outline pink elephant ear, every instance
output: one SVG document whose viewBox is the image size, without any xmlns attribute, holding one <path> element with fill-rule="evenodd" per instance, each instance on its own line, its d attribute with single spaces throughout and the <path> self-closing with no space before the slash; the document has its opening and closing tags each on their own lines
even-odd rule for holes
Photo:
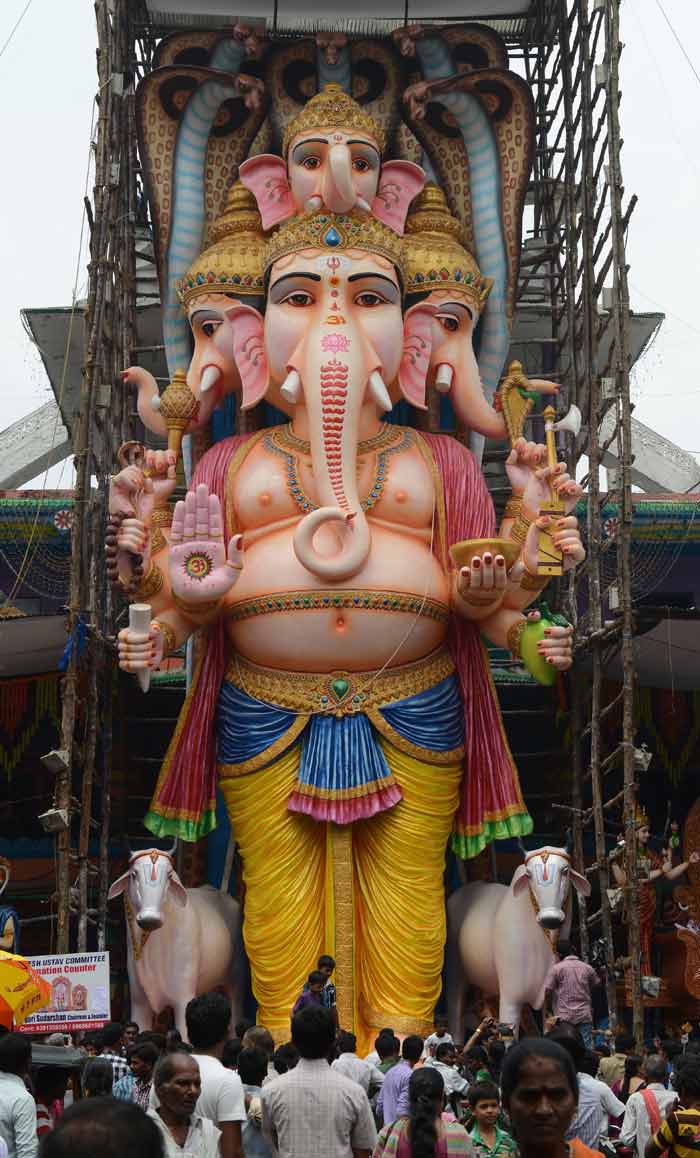
<svg viewBox="0 0 700 1158">
<path fill-rule="evenodd" d="M 420 303 L 407 311 L 404 320 L 404 342 L 398 377 L 399 386 L 404 397 L 407 401 L 418 408 L 425 409 L 426 382 L 432 347 L 432 318 L 437 308 L 427 303 Z"/>
<path fill-rule="evenodd" d="M 403 235 L 406 218 L 410 204 L 424 186 L 426 179 L 426 174 L 420 166 L 407 161 L 396 160 L 387 162 L 382 166 L 377 194 L 372 203 L 372 211 L 375 216 L 398 234 Z"/>
<path fill-rule="evenodd" d="M 248 159 L 240 166 L 239 175 L 242 183 L 256 198 L 264 231 L 291 216 L 296 212 L 287 176 L 286 164 L 280 156 L 261 154 Z"/>
<path fill-rule="evenodd" d="M 242 385 L 242 394 L 241 409 L 246 410 L 252 408 L 265 396 L 269 383 L 269 372 L 263 337 L 264 323 L 262 315 L 256 310 L 248 306 L 238 304 L 226 310 L 226 316 L 232 327 L 233 333 L 233 348 L 234 358 L 240 374 Z"/>
</svg>

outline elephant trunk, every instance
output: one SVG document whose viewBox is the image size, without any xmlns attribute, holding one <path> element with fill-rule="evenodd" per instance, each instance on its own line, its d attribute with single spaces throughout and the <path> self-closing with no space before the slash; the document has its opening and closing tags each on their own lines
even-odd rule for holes
<svg viewBox="0 0 700 1158">
<path fill-rule="evenodd" d="M 125 382 L 137 387 L 137 411 L 145 427 L 153 433 L 163 437 L 167 437 L 167 428 L 164 417 L 159 413 L 160 396 L 157 383 L 153 375 L 148 371 L 135 365 L 122 372 L 122 377 Z"/>
<path fill-rule="evenodd" d="M 330 147 L 327 174 L 323 184 L 323 202 L 329 211 L 337 213 L 347 213 L 354 207 L 357 197 L 352 181 L 350 152 L 348 146 L 336 144 Z"/>
<path fill-rule="evenodd" d="M 320 507 L 302 519 L 294 538 L 294 550 L 301 564 L 316 576 L 330 582 L 342 581 L 354 575 L 365 565 L 371 546 L 370 530 L 360 500 L 357 483 L 357 451 L 359 432 L 359 418 L 367 387 L 368 371 L 364 357 L 360 354 L 358 358 L 347 361 L 333 357 L 318 365 L 300 371 L 309 418 L 312 462 Z M 336 523 L 340 542 L 337 550 L 330 554 L 320 553 L 313 540 L 320 528 L 329 523 Z"/>
<path fill-rule="evenodd" d="M 441 393 L 450 393 L 451 400 L 458 418 L 467 428 L 489 438 L 501 440 L 507 438 L 507 429 L 503 415 L 496 411 L 486 398 L 476 358 L 469 342 L 468 354 L 462 351 L 463 364 L 456 369 L 450 359 L 441 360 L 439 348 L 435 354 L 436 371 L 435 382 L 436 389 Z"/>
</svg>

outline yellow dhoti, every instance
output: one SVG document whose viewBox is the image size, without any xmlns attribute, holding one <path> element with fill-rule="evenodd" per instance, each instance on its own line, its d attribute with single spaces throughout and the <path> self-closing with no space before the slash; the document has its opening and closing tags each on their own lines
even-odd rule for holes
<svg viewBox="0 0 700 1158">
<path fill-rule="evenodd" d="M 222 775 L 220 784 L 242 860 L 245 889 L 244 939 L 252 971 L 253 992 L 259 1005 L 258 1018 L 280 1041 L 288 1038 L 291 1008 L 319 955 L 327 951 L 336 957 L 339 1018 L 342 1026 L 356 1030 L 359 1050 L 369 1050 L 380 1026 L 392 1025 L 398 1034 L 429 1032 L 440 989 L 445 932 L 444 873 L 446 847 L 457 807 L 463 770 L 461 760 L 436 765 L 409 755 L 381 736 L 379 744 L 404 798 L 389 810 L 347 826 L 325 824 L 288 810 L 287 803 L 297 780 L 301 749 L 299 742 L 264 769 L 237 776 Z"/>
</svg>

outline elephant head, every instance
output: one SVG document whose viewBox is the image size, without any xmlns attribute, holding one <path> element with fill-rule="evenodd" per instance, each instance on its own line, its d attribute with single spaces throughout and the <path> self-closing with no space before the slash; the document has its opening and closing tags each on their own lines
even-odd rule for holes
<svg viewBox="0 0 700 1158">
<path fill-rule="evenodd" d="M 392 405 L 388 387 L 394 387 L 415 404 L 422 404 L 430 355 L 432 307 L 422 304 L 402 317 L 401 239 L 377 222 L 363 217 L 326 214 L 297 220 L 279 230 L 269 244 L 266 261 L 270 279 L 264 326 L 257 315 L 232 306 L 230 321 L 236 332 L 240 374 L 253 399 L 266 391 L 273 402 L 293 414 L 294 428 L 309 438 L 319 507 L 303 518 L 295 534 L 294 549 L 301 563 L 312 573 L 328 581 L 338 581 L 356 574 L 366 561 L 371 547 L 370 532 L 357 490 L 357 444 Z M 332 537 L 332 549 L 321 551 L 315 540 L 318 530 L 331 523 L 338 535 L 324 534 L 324 549 Z"/>
<path fill-rule="evenodd" d="M 490 280 L 481 276 L 477 263 L 461 243 L 462 226 L 449 212 L 442 190 L 431 184 L 420 195 L 407 222 L 407 301 L 426 301 L 434 307 L 432 345 L 428 383 L 441 393 L 449 393 L 457 417 L 468 428 L 490 438 L 503 439 L 507 436 L 505 421 L 486 398 L 474 349 L 473 338 L 480 314 L 491 288 Z"/>
<path fill-rule="evenodd" d="M 227 313 L 235 301 L 248 310 L 262 310 L 264 306 L 263 256 L 264 240 L 260 218 L 254 198 L 238 181 L 230 190 L 224 212 L 211 227 L 211 245 L 204 250 L 178 285 L 178 295 L 189 320 L 194 347 L 187 373 L 187 382 L 199 403 L 197 415 L 188 426 L 187 433 L 205 426 L 214 411 L 229 393 L 241 391 L 242 386 L 234 352 L 234 333 Z M 135 384 L 138 390 L 137 408 L 144 425 L 155 434 L 166 435 L 165 421 L 159 412 L 159 394 L 156 382 L 150 373 L 138 367 L 132 367 L 123 373 L 125 380 Z M 243 404 L 248 401 L 244 391 Z"/>
<path fill-rule="evenodd" d="M 282 156 L 263 154 L 248 159 L 240 168 L 240 179 L 256 196 L 264 228 L 269 228 L 297 213 L 316 213 L 323 209 L 337 213 L 347 213 L 356 210 L 371 212 L 397 232 L 402 232 L 410 203 L 423 186 L 426 176 L 420 166 L 404 161 L 392 161 L 382 166 L 383 132 L 378 124 L 337 84 L 328 84 L 289 124 L 285 133 Z"/>
</svg>

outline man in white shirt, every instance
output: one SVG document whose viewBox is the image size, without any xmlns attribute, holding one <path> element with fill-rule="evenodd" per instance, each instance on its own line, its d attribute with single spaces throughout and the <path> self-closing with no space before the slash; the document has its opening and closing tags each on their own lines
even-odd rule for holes
<svg viewBox="0 0 700 1158">
<path fill-rule="evenodd" d="M 456 1068 L 456 1062 L 457 1058 L 455 1046 L 450 1042 L 443 1042 L 438 1045 L 434 1056 L 426 1058 L 424 1066 L 434 1068 L 442 1075 L 445 1091 L 445 1098 L 449 1100 L 454 1095 L 461 1099 L 465 1097 L 469 1087 L 469 1082 L 461 1076 Z"/>
<path fill-rule="evenodd" d="M 565 1135 L 566 1140 L 577 1138 L 592 1150 L 598 1150 L 599 1140 L 608 1135 L 609 1117 L 620 1118 L 624 1112 L 624 1105 L 613 1093 L 609 1086 L 586 1071 L 590 1064 L 595 1069 L 595 1058 L 588 1053 L 581 1034 L 577 1027 L 556 1026 L 547 1036 L 566 1050 L 570 1055 L 576 1068 L 579 1086 L 579 1098 L 576 1112 Z"/>
<path fill-rule="evenodd" d="M 371 1097 L 382 1084 L 384 1079 L 384 1074 L 374 1065 L 366 1060 L 359 1058 L 356 1053 L 356 1036 L 350 1032 L 342 1031 L 338 1037 L 338 1045 L 339 1057 L 331 1063 L 333 1069 L 354 1081 Z"/>
<path fill-rule="evenodd" d="M 26 1088 L 25 1083 L 31 1061 L 31 1044 L 28 1038 L 13 1032 L 0 1039 L 0 1138 L 6 1146 L 9 1158 L 35 1158 L 38 1153 L 36 1106 L 33 1098 Z"/>
<path fill-rule="evenodd" d="M 154 1074 L 154 1085 L 157 1091 L 158 1109 L 148 1111 L 162 1134 L 166 1158 L 219 1158 L 220 1153 L 219 1144 L 221 1133 L 214 1123 L 196 1112 L 196 1105 L 201 1092 L 201 1084 L 199 1068 L 194 1058 L 185 1052 L 175 1052 L 163 1055 L 156 1068 Z"/>
<path fill-rule="evenodd" d="M 244 1095 L 241 1080 L 235 1072 L 224 1067 L 220 1060 L 224 1045 L 229 1035 L 231 1008 L 227 999 L 220 993 L 212 992 L 194 998 L 187 1006 L 185 1014 L 188 1036 L 201 1075 L 201 1093 L 197 1106 L 197 1113 L 214 1122 L 221 1132 L 221 1158 L 242 1158 L 241 1131 L 246 1118 Z"/>
<path fill-rule="evenodd" d="M 659 1055 L 650 1055 L 644 1062 L 642 1073 L 646 1080 L 646 1088 L 633 1093 L 628 1100 L 620 1133 L 620 1141 L 627 1146 L 634 1147 L 637 1158 L 644 1158 L 645 1148 L 650 1139 L 657 1131 L 660 1125 L 677 1101 L 677 1094 L 664 1086 L 668 1076 L 666 1060 Z"/>
<path fill-rule="evenodd" d="M 442 1015 L 434 1017 L 434 1031 L 425 1040 L 424 1048 L 426 1056 L 433 1057 L 438 1046 L 442 1044 L 453 1044 L 453 1039 L 451 1035 L 448 1031 L 448 1018 Z"/>
</svg>

